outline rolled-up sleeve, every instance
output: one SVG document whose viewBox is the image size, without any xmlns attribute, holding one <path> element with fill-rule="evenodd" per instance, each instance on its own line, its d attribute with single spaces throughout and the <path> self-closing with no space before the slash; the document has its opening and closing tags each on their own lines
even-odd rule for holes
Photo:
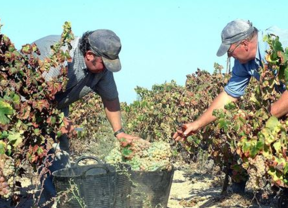
<svg viewBox="0 0 288 208">
<path fill-rule="evenodd" d="M 233 97 L 238 98 L 244 95 L 245 94 L 245 90 L 249 83 L 251 76 L 245 68 L 245 65 L 240 64 L 238 61 L 235 61 L 234 66 L 232 72 L 232 76 L 227 84 L 224 89 L 227 94 Z"/>
</svg>

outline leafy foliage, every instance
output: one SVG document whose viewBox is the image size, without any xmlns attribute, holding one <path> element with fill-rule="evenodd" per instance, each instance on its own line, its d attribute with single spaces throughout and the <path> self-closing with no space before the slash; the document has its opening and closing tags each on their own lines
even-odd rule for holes
<svg viewBox="0 0 288 208">
<path fill-rule="evenodd" d="M 198 69 L 196 73 L 191 75 L 187 75 L 186 86 L 184 87 L 177 85 L 175 81 L 169 83 L 165 83 L 161 85 L 156 85 L 152 86 L 152 90 L 145 89 L 137 86 L 136 91 L 139 97 L 138 101 L 133 102 L 130 106 L 125 106 L 123 109 L 126 119 L 125 124 L 128 131 L 135 132 L 142 137 L 152 141 L 157 140 L 155 141 L 162 140 L 168 141 L 172 138 L 171 136 L 175 131 L 175 127 L 179 124 L 193 120 L 199 117 L 204 110 L 208 107 L 210 103 L 221 90 L 221 86 L 225 84 L 226 77 L 216 73 L 211 76 L 208 72 L 202 71 Z"/>
<path fill-rule="evenodd" d="M 99 95 L 96 95 L 95 93 L 91 93 L 70 105 L 70 114 L 69 116 L 74 125 L 78 126 L 78 128 L 82 131 L 78 131 L 77 138 L 81 139 L 90 138 L 88 139 L 95 138 L 97 134 L 101 128 L 103 123 L 106 119 L 106 116 L 102 114 L 104 107 L 101 99 Z"/>
<path fill-rule="evenodd" d="M 16 169 L 14 174 L 22 176 L 23 170 L 23 165 L 28 162 L 35 168 L 42 164 L 43 160 L 51 146 L 53 140 L 52 136 L 54 133 L 57 137 L 67 132 L 67 123 L 62 113 L 56 107 L 57 104 L 53 101 L 56 93 L 64 90 L 67 82 L 67 69 L 64 63 L 70 60 L 69 50 L 64 51 L 60 48 L 66 44 L 71 49 L 70 43 L 73 38 L 70 22 L 65 22 L 60 42 L 51 47 L 52 55 L 41 61 L 38 57 L 40 54 L 36 44 L 25 44 L 20 51 L 16 50 L 13 44 L 7 36 L 0 34 L 0 150 L 1 162 L 5 163 L 6 159 L 12 160 Z M 52 68 L 59 68 L 60 72 L 59 76 L 49 80 L 44 80 L 44 74 Z M 1 168 L 0 175 L 4 173 Z"/>
<path fill-rule="evenodd" d="M 190 154 L 197 155 L 198 148 L 203 148 L 207 149 L 207 145 L 211 140 L 203 140 L 203 138 L 209 138 L 213 131 L 213 125 L 206 128 L 205 131 L 196 134 L 188 138 L 188 141 L 181 145 L 177 144 L 175 145 L 172 137 L 179 125 L 196 119 L 205 111 L 212 101 L 223 89 L 223 87 L 227 82 L 229 75 L 221 74 L 222 66 L 215 63 L 215 71 L 212 75 L 205 71 L 201 71 L 199 68 L 195 73 L 188 75 L 185 86 L 179 86 L 174 81 L 160 85 L 154 85 L 151 90 L 138 87 L 136 89 L 139 99 L 128 106 L 123 106 L 123 112 L 125 120 L 125 128 L 130 132 L 137 134 L 150 141 L 165 141 L 170 143 L 173 147 L 174 151 L 186 149 Z"/>
</svg>

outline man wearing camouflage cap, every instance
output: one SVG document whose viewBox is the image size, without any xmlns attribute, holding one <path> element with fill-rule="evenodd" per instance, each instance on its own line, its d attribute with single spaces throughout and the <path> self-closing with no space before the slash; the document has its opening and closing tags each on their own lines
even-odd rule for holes
<svg viewBox="0 0 288 208">
<path fill-rule="evenodd" d="M 265 57 L 266 51 L 269 47 L 268 43 L 263 41 L 263 36 L 266 34 L 274 34 L 278 36 L 284 48 L 288 46 L 288 30 L 282 30 L 276 27 L 272 27 L 262 32 L 257 30 L 250 21 L 240 19 L 236 19 L 228 23 L 224 28 L 221 35 L 222 42 L 217 52 L 217 56 L 223 56 L 226 52 L 229 60 L 231 56 L 235 59 L 232 71 L 232 76 L 228 83 L 225 87 L 223 92 L 218 95 L 207 110 L 195 121 L 183 125 L 184 131 L 178 130 L 173 137 L 176 141 L 185 139 L 194 132 L 195 132 L 216 120 L 216 117 L 212 115 L 213 110 L 218 109 L 224 109 L 224 107 L 227 103 L 236 101 L 243 95 L 252 75 L 259 80 L 260 76 L 257 70 L 261 67 L 262 62 L 266 63 Z M 277 117 L 280 117 L 288 113 L 288 93 L 284 88 L 280 89 L 283 93 L 279 100 L 271 106 L 271 114 Z M 235 188 L 235 192 L 244 192 L 245 188 L 245 183 L 243 183 L 239 186 Z"/>
<path fill-rule="evenodd" d="M 64 112 L 65 116 L 68 116 L 69 110 L 69 105 L 91 92 L 95 92 L 101 96 L 105 108 L 105 112 L 114 132 L 114 136 L 118 139 L 123 138 L 129 143 L 134 139 L 138 139 L 140 138 L 126 134 L 122 128 L 121 121 L 120 107 L 117 89 L 112 72 L 118 72 L 121 68 L 121 64 L 118 56 L 121 49 L 121 43 L 119 38 L 112 30 L 100 29 L 90 32 L 85 32 L 81 38 L 77 37 L 72 42 L 72 50 L 69 52 L 72 58 L 72 62 L 68 64 L 68 77 L 69 79 L 66 87 L 66 91 L 56 94 L 55 98 L 58 103 L 58 107 Z M 69 166 L 69 140 L 67 136 L 63 136 L 59 139 L 60 143 L 56 148 L 60 149 L 64 154 L 54 159 L 53 164 L 49 168 L 51 172 Z M 52 35 L 40 39 L 35 42 L 42 54 L 38 58 L 42 59 L 49 56 L 50 50 L 50 46 L 54 44 L 60 40 L 60 36 L 56 35 Z M 56 195 L 55 189 L 52 183 L 52 177 L 50 174 L 44 182 L 44 193 L 46 200 L 47 200 Z M 56 68 L 52 68 L 44 77 L 47 81 L 55 76 L 59 75 L 59 70 Z"/>
</svg>

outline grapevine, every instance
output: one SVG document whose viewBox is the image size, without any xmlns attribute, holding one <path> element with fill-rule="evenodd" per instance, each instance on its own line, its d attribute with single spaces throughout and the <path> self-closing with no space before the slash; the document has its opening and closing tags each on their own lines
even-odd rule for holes
<svg viewBox="0 0 288 208">
<path fill-rule="evenodd" d="M 57 109 L 57 104 L 54 100 L 56 93 L 64 90 L 67 82 L 67 71 L 66 64 L 70 59 L 69 50 L 63 51 L 62 46 L 67 45 L 71 49 L 70 43 L 73 38 L 70 23 L 66 22 L 63 27 L 63 31 L 60 42 L 51 47 L 52 55 L 41 61 L 38 57 L 40 54 L 36 44 L 24 44 L 19 52 L 12 42 L 6 35 L 0 33 L 0 138 L 0 178 L 2 185 L 8 182 L 10 195 L 3 187 L 0 194 L 9 197 L 15 187 L 16 182 L 13 178 L 17 176 L 21 177 L 28 168 L 33 168 L 35 172 L 42 163 L 54 141 L 52 135 L 56 134 L 56 139 L 64 133 L 68 133 L 68 123 L 61 111 Z M 60 69 L 60 74 L 52 79 L 45 81 L 44 75 L 51 67 Z M 30 163 L 30 167 L 26 166 Z M 11 172 L 6 171 L 11 170 Z"/>
</svg>

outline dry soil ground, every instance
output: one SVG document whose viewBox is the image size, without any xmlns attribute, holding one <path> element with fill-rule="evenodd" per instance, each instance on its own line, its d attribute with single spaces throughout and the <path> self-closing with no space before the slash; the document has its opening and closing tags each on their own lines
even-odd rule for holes
<svg viewBox="0 0 288 208">
<path fill-rule="evenodd" d="M 201 166 L 197 162 L 189 165 L 181 165 L 177 164 L 180 168 L 175 171 L 173 183 L 171 188 L 170 197 L 168 205 L 169 208 L 179 208 L 188 207 L 203 208 L 208 207 L 215 208 L 220 207 L 224 208 L 237 207 L 245 208 L 248 207 L 253 208 L 260 207 L 265 208 L 272 207 L 277 207 L 277 201 L 275 197 L 271 196 L 266 200 L 261 199 L 253 194 L 252 190 L 249 190 L 249 182 L 247 193 L 241 195 L 237 194 L 233 194 L 229 186 L 228 189 L 228 193 L 224 195 L 221 195 L 222 188 L 222 184 L 224 179 L 224 174 L 215 167 L 209 168 Z"/>
<path fill-rule="evenodd" d="M 204 164 L 195 163 L 191 164 L 177 163 L 175 165 L 176 169 L 174 173 L 173 183 L 172 183 L 168 205 L 168 208 L 172 208 L 197 207 L 202 208 L 209 207 L 213 208 L 220 207 L 224 208 L 237 207 L 249 207 L 253 208 L 260 207 L 265 208 L 272 207 L 276 207 L 276 199 L 271 196 L 268 200 L 257 200 L 253 193 L 248 189 L 248 193 L 241 195 L 231 193 L 229 187 L 226 195 L 221 195 L 222 184 L 224 176 L 217 168 L 210 164 Z M 0 203 L 0 208 L 10 208 L 14 207 L 21 208 L 31 208 L 33 203 L 33 198 L 29 193 L 28 195 L 26 189 L 22 190 L 23 195 L 18 206 L 12 206 L 6 201 L 2 199 Z M 28 178 L 26 184 L 28 185 L 30 180 Z"/>
</svg>

